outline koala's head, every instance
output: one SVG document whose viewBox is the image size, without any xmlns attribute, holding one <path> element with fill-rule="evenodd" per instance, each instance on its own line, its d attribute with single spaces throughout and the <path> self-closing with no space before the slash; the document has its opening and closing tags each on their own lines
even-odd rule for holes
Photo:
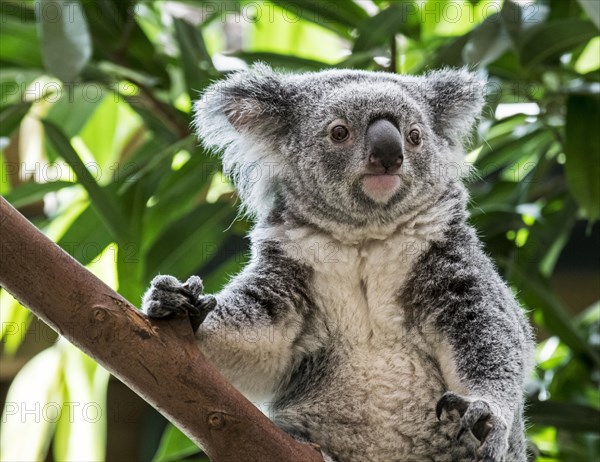
<svg viewBox="0 0 600 462">
<path fill-rule="evenodd" d="M 210 87 L 196 104 L 196 123 L 199 134 L 205 144 L 222 152 L 225 171 L 231 176 L 248 210 L 260 218 L 266 216 L 276 207 L 283 207 L 305 220 L 326 227 L 334 225 L 359 226 L 392 223 L 441 194 L 451 182 L 457 181 L 462 165 L 463 142 L 480 112 L 483 101 L 481 82 L 466 70 L 446 70 L 433 72 L 423 77 L 403 76 L 387 73 L 346 70 L 338 70 L 301 74 L 276 73 L 266 66 L 258 65 L 247 71 L 239 72 Z"/>
</svg>

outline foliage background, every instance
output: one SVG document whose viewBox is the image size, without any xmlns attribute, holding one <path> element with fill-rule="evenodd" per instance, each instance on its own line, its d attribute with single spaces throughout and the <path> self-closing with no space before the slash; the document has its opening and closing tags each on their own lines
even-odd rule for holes
<svg viewBox="0 0 600 462">
<path fill-rule="evenodd" d="M 190 131 L 190 104 L 208 83 L 245 64 L 261 60 L 290 72 L 345 67 L 418 74 L 438 67 L 467 65 L 488 78 L 486 110 L 467 157 L 480 172 L 470 183 L 472 220 L 505 278 L 511 283 L 538 330 L 537 368 L 528 388 L 529 437 L 539 461 L 596 460 L 600 459 L 600 373 L 600 307 L 597 302 L 577 315 L 557 296 L 550 283 L 556 264 L 578 225 L 585 221 L 589 235 L 600 214 L 600 1 L 553 0 L 527 1 L 374 0 L 172 1 L 97 0 L 63 1 L 1 1 L 0 45 L 0 193 L 62 247 L 135 304 L 153 276 L 159 272 L 185 278 L 194 273 L 204 276 L 208 291 L 215 291 L 245 263 L 249 223 L 237 216 L 235 194 L 220 172 L 218 160 L 201 149 Z M 50 450 L 54 460 L 104 460 L 106 452 L 106 412 L 66 413 L 69 402 L 105 407 L 108 375 L 91 360 L 60 340 L 31 359 L 18 373 L 9 391 L 3 413 L 0 457 L 4 460 L 44 460 Z M 28 311 L 0 290 L 3 361 L 17 354 L 31 319 Z M 154 460 L 166 461 L 193 456 L 198 452 L 177 430 L 168 426 Z M 40 412 L 42 418 L 19 418 L 20 406 Z"/>
</svg>

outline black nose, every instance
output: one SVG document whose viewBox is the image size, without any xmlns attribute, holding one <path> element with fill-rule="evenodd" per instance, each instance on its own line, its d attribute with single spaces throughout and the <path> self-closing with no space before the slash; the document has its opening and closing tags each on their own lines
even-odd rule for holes
<svg viewBox="0 0 600 462">
<path fill-rule="evenodd" d="M 402 137 L 399 131 L 390 121 L 384 119 L 380 119 L 371 123 L 367 130 L 366 137 L 366 144 L 368 155 L 368 168 L 378 173 L 392 173 L 398 170 L 402 164 L 403 160 Z"/>
</svg>

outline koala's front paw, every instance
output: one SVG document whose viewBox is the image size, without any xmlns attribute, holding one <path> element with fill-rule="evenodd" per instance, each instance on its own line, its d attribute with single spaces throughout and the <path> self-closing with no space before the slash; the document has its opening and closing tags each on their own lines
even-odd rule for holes
<svg viewBox="0 0 600 462">
<path fill-rule="evenodd" d="M 146 292 L 143 297 L 142 304 L 142 309 L 149 317 L 156 318 L 165 318 L 188 314 L 190 317 L 194 331 L 199 327 L 210 311 L 216 307 L 216 299 L 212 296 L 202 296 L 203 286 L 201 279 L 196 276 L 192 276 L 183 284 L 173 276 L 164 275 L 166 276 L 157 276 L 152 280 L 150 288 Z"/>
<path fill-rule="evenodd" d="M 481 443 L 477 453 L 479 462 L 504 462 L 506 453 L 508 449 L 508 429 L 505 420 L 492 410 L 491 406 L 486 401 L 479 399 L 468 399 L 452 392 L 446 392 L 438 402 L 436 406 L 436 415 L 439 420 L 443 411 L 449 412 L 453 410 L 458 412 L 461 418 L 459 431 L 457 435 L 458 440 L 468 429 Z"/>
</svg>

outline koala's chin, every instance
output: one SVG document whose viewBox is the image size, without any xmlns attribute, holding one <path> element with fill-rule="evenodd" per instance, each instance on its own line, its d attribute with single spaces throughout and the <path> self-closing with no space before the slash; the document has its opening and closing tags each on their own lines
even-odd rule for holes
<svg viewBox="0 0 600 462">
<path fill-rule="evenodd" d="M 401 182 L 400 176 L 395 174 L 366 174 L 361 180 L 361 187 L 366 196 L 378 203 L 384 204 L 387 203 L 400 188 Z"/>
</svg>

